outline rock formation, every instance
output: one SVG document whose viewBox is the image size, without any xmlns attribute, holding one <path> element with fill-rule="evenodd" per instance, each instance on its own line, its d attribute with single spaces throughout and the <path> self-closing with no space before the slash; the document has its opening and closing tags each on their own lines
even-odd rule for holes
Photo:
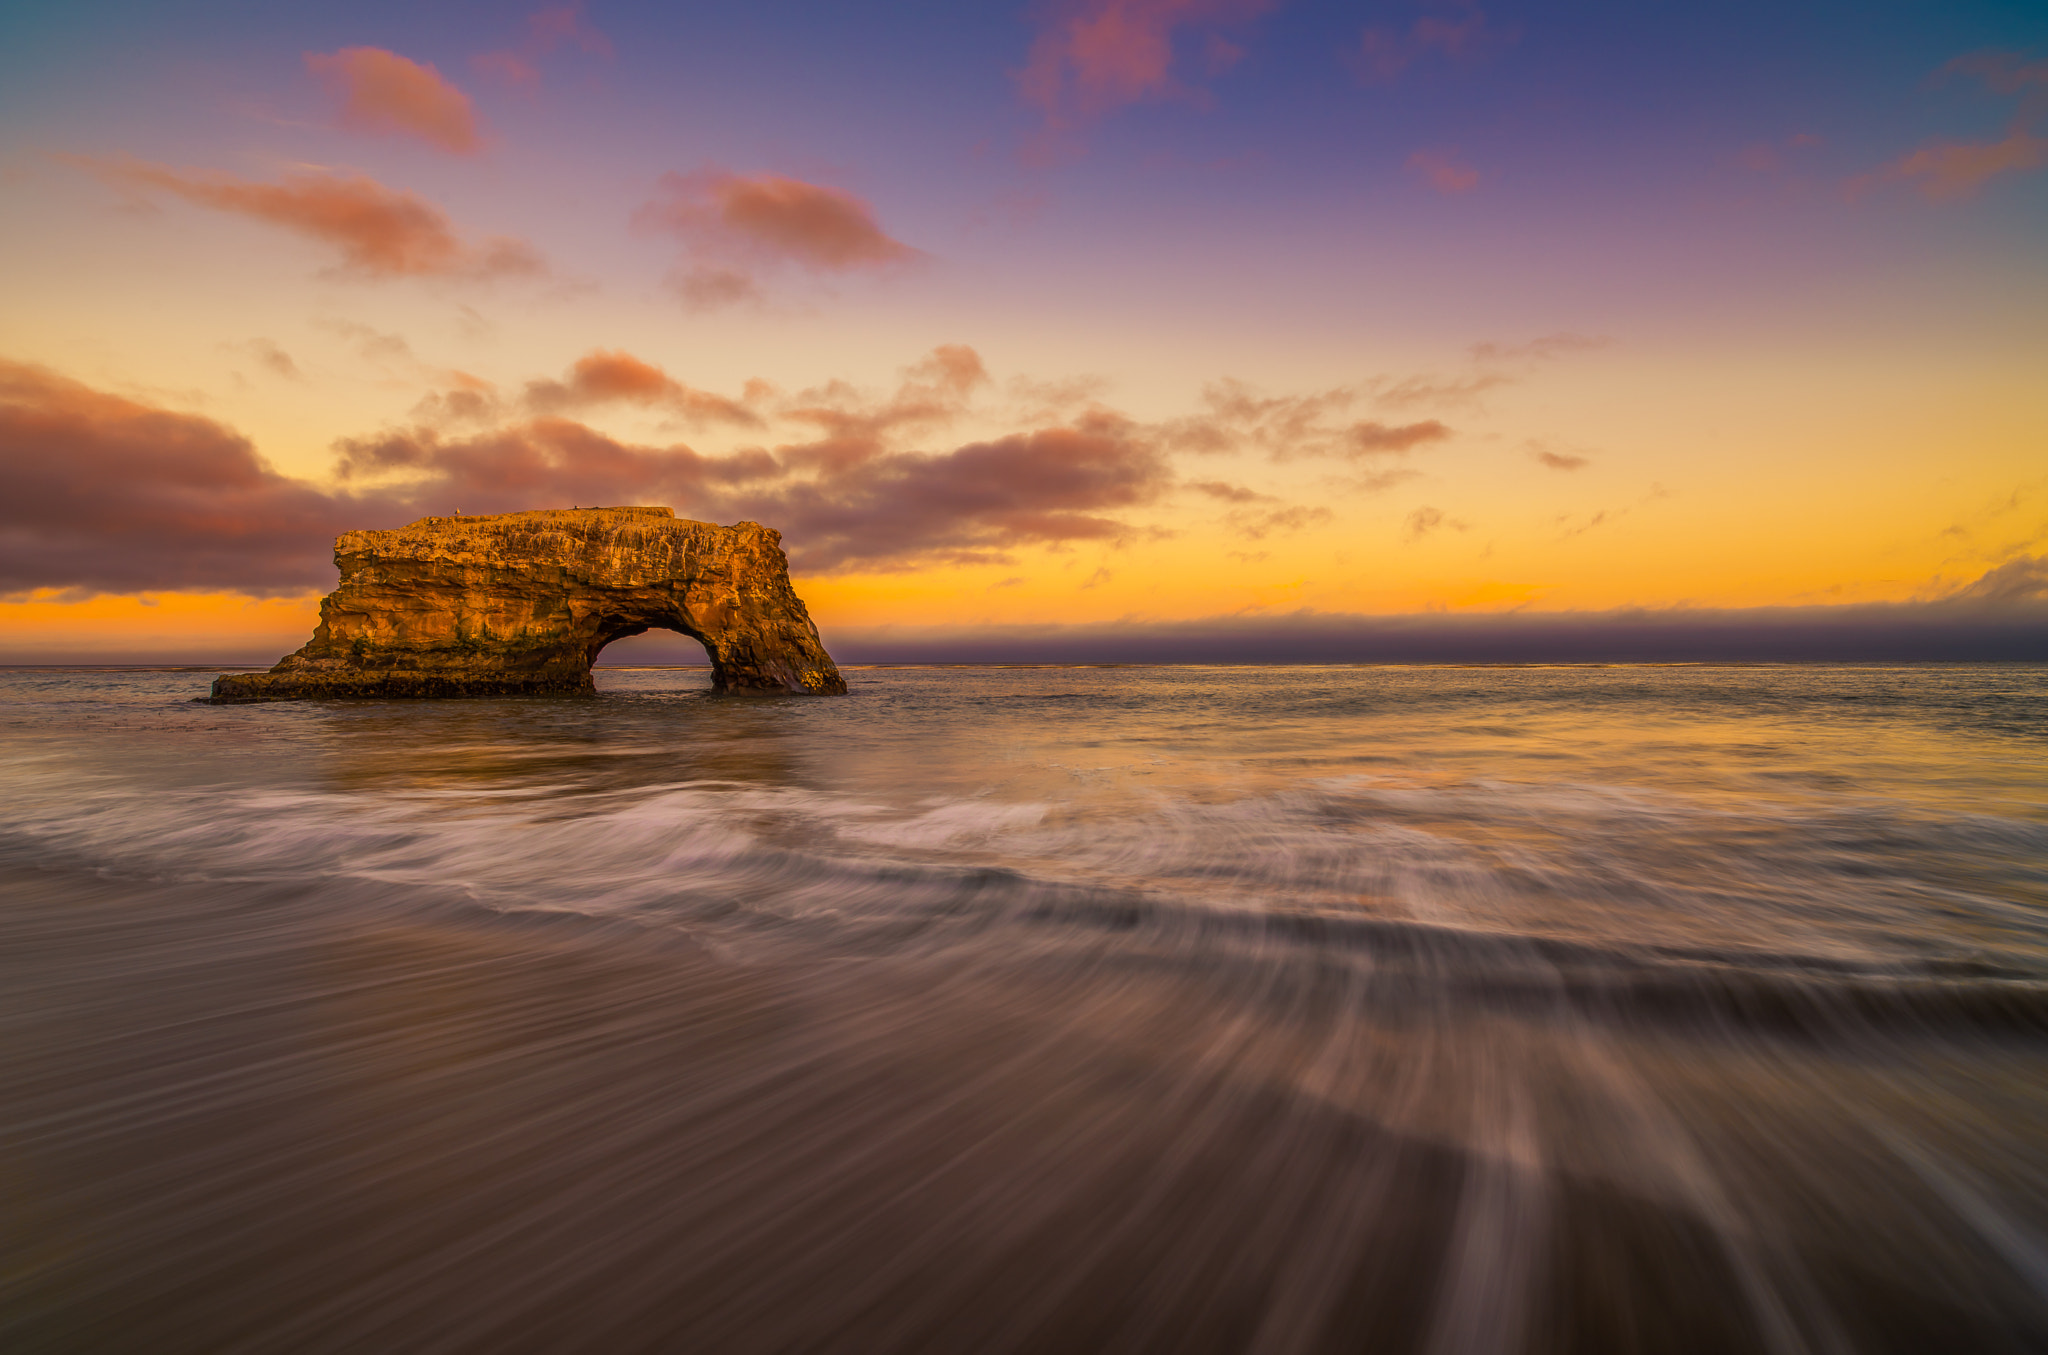
<svg viewBox="0 0 2048 1355">
<path fill-rule="evenodd" d="M 482 517 L 428 517 L 399 530 L 345 532 L 335 543 L 341 584 L 322 601 L 320 623 L 310 643 L 263 674 L 223 675 L 214 681 L 211 699 L 222 702 L 353 697 L 429 697 L 591 693 L 591 664 L 608 642 L 660 627 L 698 638 L 710 655 L 715 689 L 839 693 L 847 689 L 789 579 L 779 533 L 749 521 L 727 526 L 678 519 L 665 506 L 525 511 Z"/>
</svg>

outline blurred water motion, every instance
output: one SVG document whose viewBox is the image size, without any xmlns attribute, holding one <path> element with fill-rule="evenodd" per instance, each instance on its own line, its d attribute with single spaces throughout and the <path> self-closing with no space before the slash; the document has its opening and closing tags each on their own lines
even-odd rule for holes
<svg viewBox="0 0 2048 1355">
<path fill-rule="evenodd" d="M 0 673 L 0 1086 L 0 1347 L 10 1351 L 870 1351 L 1903 1352 L 2048 1350 L 2048 674 L 2039 669 L 1214 669 L 854 670 L 847 700 L 719 700 L 691 672 L 602 672 L 599 700 L 214 708 L 189 704 L 208 674 Z"/>
</svg>

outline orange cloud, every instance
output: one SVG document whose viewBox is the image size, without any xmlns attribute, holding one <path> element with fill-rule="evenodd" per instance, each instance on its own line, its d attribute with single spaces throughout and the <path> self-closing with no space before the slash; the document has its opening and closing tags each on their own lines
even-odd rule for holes
<svg viewBox="0 0 2048 1355">
<path fill-rule="evenodd" d="M 1447 195 L 1456 195 L 1468 192 L 1478 185 L 1480 177 L 1476 170 L 1458 160 L 1455 151 L 1418 150 L 1407 159 L 1406 168 L 1420 175 L 1436 192 Z"/>
<path fill-rule="evenodd" d="M 1557 451 L 1532 438 L 1526 445 L 1530 455 L 1541 464 L 1551 469 L 1563 471 L 1575 471 L 1591 463 L 1588 457 L 1577 453 Z"/>
<path fill-rule="evenodd" d="M 364 175 L 315 170 L 288 175 L 276 184 L 252 182 L 222 172 L 184 171 L 124 157 L 106 161 L 74 161 L 119 184 L 162 190 L 196 204 L 263 220 L 340 248 L 343 270 L 367 276 L 491 276 L 539 273 L 546 267 L 531 246 L 517 238 L 495 236 L 473 245 L 459 238 L 445 213 L 412 193 L 391 189 Z"/>
<path fill-rule="evenodd" d="M 567 382 L 536 381 L 526 384 L 526 406 L 541 413 L 615 402 L 665 406 L 696 424 L 720 422 L 757 428 L 763 422 L 760 416 L 740 402 L 678 383 L 659 367 L 643 361 L 623 351 L 592 350 L 573 365 Z"/>
<path fill-rule="evenodd" d="M 640 210 L 644 222 L 671 230 L 697 244 L 720 245 L 822 271 L 841 271 L 899 263 L 915 258 L 918 252 L 888 236 L 877 223 L 871 206 L 851 193 L 774 174 L 745 177 L 727 171 L 716 170 L 685 176 L 670 172 L 659 182 L 667 200 L 649 203 Z"/>
<path fill-rule="evenodd" d="M 350 129 L 376 134 L 412 135 L 455 154 L 475 154 L 484 145 L 470 99 L 430 65 L 423 65 L 379 47 L 352 47 L 327 54 L 305 53 L 305 66 L 341 99 L 340 124 Z"/>
<path fill-rule="evenodd" d="M 1042 111 L 1051 130 L 1067 130 L 1128 104 L 1176 92 L 1174 35 L 1182 27 L 1247 20 L 1272 7 L 1273 0 L 1080 0 L 1062 7 L 1034 41 L 1025 68 L 1015 76 L 1024 101 Z M 1212 73 L 1228 68 L 1241 56 L 1241 50 L 1213 36 L 1202 52 Z"/>
<path fill-rule="evenodd" d="M 659 182 L 660 197 L 645 204 L 634 214 L 637 225 L 675 233 L 692 253 L 708 261 L 672 276 L 669 283 L 693 305 L 705 309 L 759 294 L 753 276 L 730 261 L 740 260 L 769 265 L 791 264 L 816 272 L 847 272 L 906 264 L 922 256 L 919 251 L 894 239 L 881 228 L 869 203 L 849 192 L 770 173 L 750 177 L 715 169 L 688 175 L 666 173 Z"/>
<path fill-rule="evenodd" d="M 1454 432 L 1438 420 L 1431 419 L 1400 425 L 1389 425 L 1378 422 L 1358 422 L 1346 431 L 1344 451 L 1353 457 L 1381 454 L 1404 454 L 1419 446 L 1449 439 Z"/>
<path fill-rule="evenodd" d="M 1469 529 L 1469 524 L 1447 516 L 1443 511 L 1431 506 L 1422 506 L 1410 512 L 1404 520 L 1403 540 L 1412 543 L 1441 528 L 1447 527 L 1461 532 Z"/>
<path fill-rule="evenodd" d="M 1369 420 L 1342 425 L 1332 422 L 1359 398 L 1356 387 L 1341 387 L 1308 396 L 1260 396 L 1240 381 L 1224 380 L 1210 383 L 1202 394 L 1209 413 L 1169 421 L 1160 428 L 1167 445 L 1177 450 L 1200 453 L 1231 452 L 1249 445 L 1264 451 L 1275 461 L 1304 457 L 1340 456 L 1351 459 L 1378 454 L 1404 454 L 1421 446 L 1453 437 L 1453 430 L 1435 418 L 1396 426 Z"/>
<path fill-rule="evenodd" d="M 813 440 L 778 448 L 782 462 L 793 467 L 842 471 L 883 454 L 891 434 L 908 429 L 930 430 L 944 427 L 966 412 L 971 395 L 990 380 L 977 351 L 965 345 L 942 345 L 903 372 L 903 383 L 892 397 L 877 402 L 838 381 L 800 394 L 783 412 L 785 418 L 819 428 L 821 434 Z"/>
</svg>

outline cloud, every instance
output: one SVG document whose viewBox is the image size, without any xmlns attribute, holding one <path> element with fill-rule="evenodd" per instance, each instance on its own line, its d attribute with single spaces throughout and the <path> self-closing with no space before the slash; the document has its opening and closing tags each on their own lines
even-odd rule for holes
<svg viewBox="0 0 2048 1355">
<path fill-rule="evenodd" d="M 2034 129 L 2048 114 L 2048 61 L 2028 61 L 2018 53 L 1986 50 L 1953 59 L 1936 72 L 1934 84 L 1958 75 L 1975 77 L 1993 92 L 2020 99 L 2002 138 L 1995 141 L 1935 141 L 1845 183 L 1844 191 L 1853 201 L 1888 183 L 1908 183 L 1930 202 L 1954 201 L 1974 195 L 1986 182 L 2001 175 L 2028 171 L 2048 165 L 2048 137 L 2037 136 Z"/>
<path fill-rule="evenodd" d="M 1575 471 L 1591 463 L 1586 455 L 1554 450 L 1540 441 L 1532 439 L 1525 445 L 1531 456 L 1541 464 L 1553 470 L 1566 471 Z"/>
<path fill-rule="evenodd" d="M 293 381 L 304 381 L 304 374 L 290 355 L 272 340 L 265 338 L 257 338 L 238 345 L 223 345 L 223 347 L 241 351 L 245 353 L 273 375 Z"/>
<path fill-rule="evenodd" d="M 313 169 L 285 176 L 277 183 L 252 182 L 221 172 L 175 169 L 126 157 L 107 160 L 72 160 L 118 185 L 160 190 L 198 205 L 266 221 L 340 249 L 342 273 L 368 277 L 438 276 L 482 278 L 539 274 L 546 266 L 528 243 L 514 238 L 495 236 L 473 244 L 460 238 L 444 212 L 412 193 L 388 188 L 368 176 Z"/>
<path fill-rule="evenodd" d="M 1478 370 L 1465 377 L 1410 376 L 1397 381 L 1381 379 L 1365 383 L 1363 388 L 1376 406 L 1391 410 L 1476 406 L 1486 392 L 1523 381 L 1536 366 L 1576 353 L 1601 349 L 1612 344 L 1607 338 L 1560 331 L 1519 344 L 1483 342 L 1471 346 L 1470 355 Z"/>
<path fill-rule="evenodd" d="M 413 136 L 454 154 L 475 154 L 483 148 L 483 139 L 470 99 L 430 65 L 419 64 L 383 48 L 351 47 L 326 54 L 306 53 L 305 66 L 342 101 L 338 120 L 343 127 L 372 134 Z"/>
<path fill-rule="evenodd" d="M 1401 425 L 1391 425 L 1370 421 L 1354 423 L 1345 434 L 1346 454 L 1352 457 L 1383 454 L 1404 454 L 1419 446 L 1449 439 L 1453 434 L 1452 430 L 1439 421 L 1432 419 Z"/>
<path fill-rule="evenodd" d="M 1430 663 L 1458 664 L 2048 661 L 2048 606 L 2038 595 L 2014 600 L 1956 597 L 1931 602 L 1724 609 L 1682 608 L 1496 613 L 1444 612 L 1386 615 L 1314 611 L 1221 615 L 1179 620 L 1126 617 L 1102 624 L 862 629 L 835 628 L 830 640 L 840 663 L 1192 663 L 1245 662 L 1327 664 Z"/>
<path fill-rule="evenodd" d="M 1396 28 L 1373 27 L 1363 30 L 1356 46 L 1347 55 L 1347 63 L 1363 84 L 1393 84 L 1414 64 L 1434 54 L 1455 64 L 1475 61 L 1519 40 L 1519 28 L 1494 25 L 1480 9 L 1469 8 L 1457 19 L 1429 13 L 1418 17 L 1404 32 Z"/>
<path fill-rule="evenodd" d="M 1546 362 L 1572 354 L 1599 350 L 1611 346 L 1613 342 L 1611 338 L 1568 332 L 1560 332 L 1541 336 L 1521 344 L 1477 343 L 1470 350 L 1475 362 L 1483 364 L 1508 364 Z"/>
<path fill-rule="evenodd" d="M 1128 421 L 1097 415 L 1067 427 L 1036 430 L 935 453 L 893 452 L 798 478 L 786 462 L 761 449 L 708 457 L 682 446 L 655 448 L 628 445 L 571 420 L 546 417 L 471 438 L 447 439 L 428 429 L 395 431 L 339 443 L 338 473 L 347 484 L 396 483 L 410 500 L 479 512 L 511 511 L 540 503 L 657 502 L 721 521 L 749 518 L 772 523 L 783 532 L 794 564 L 803 569 L 900 568 L 931 560 L 995 562 L 1008 547 L 1086 540 L 1113 542 L 1135 535 L 1135 528 L 1102 513 L 1151 502 L 1171 483 L 1167 463 Z"/>
<path fill-rule="evenodd" d="M 932 432 L 947 426 L 966 413 L 972 396 L 991 381 L 978 353 L 967 345 L 941 345 L 917 363 L 903 370 L 903 381 L 892 396 L 877 400 L 840 381 L 806 390 L 781 406 L 781 418 L 820 430 L 817 437 L 781 446 L 777 452 L 785 464 L 804 469 L 844 470 L 882 454 L 893 435 L 908 431 Z"/>
<path fill-rule="evenodd" d="M 1147 504 L 1172 483 L 1168 463 L 1136 426 L 1110 415 L 1088 415 L 1065 427 L 1042 429 L 964 446 L 945 454 L 891 453 L 808 482 L 785 484 L 755 504 L 802 546 L 798 553 L 806 568 L 897 567 L 923 560 L 994 560 L 1008 547 L 1090 540 L 1116 543 L 1138 534 L 1132 526 L 1105 513 Z"/>
<path fill-rule="evenodd" d="M 1950 601 L 2000 604 L 2033 603 L 2048 601 L 2048 556 L 2019 556 L 1992 569 L 1978 579 L 1949 595 Z"/>
<path fill-rule="evenodd" d="M 1442 511 L 1434 507 L 1424 506 L 1411 511 L 1404 520 L 1403 540 L 1413 543 L 1444 527 L 1462 532 L 1468 530 L 1468 524 L 1446 516 Z"/>
<path fill-rule="evenodd" d="M 707 311 L 721 309 L 743 302 L 761 300 L 765 294 L 753 277 L 743 270 L 728 266 L 701 266 L 677 273 L 670 278 L 670 287 L 692 311 Z"/>
<path fill-rule="evenodd" d="M 1115 110 L 1149 99 L 1189 96 L 1192 92 L 1175 77 L 1177 31 L 1246 22 L 1272 7 L 1274 0 L 1069 0 L 1053 7 L 1031 47 L 1025 67 L 1014 75 L 1021 98 L 1043 115 L 1047 138 L 1034 146 L 1034 155 L 1049 154 L 1057 134 L 1070 133 Z M 1200 52 L 1209 75 L 1219 74 L 1239 62 L 1243 50 L 1210 32 Z"/>
<path fill-rule="evenodd" d="M 468 438 L 448 439 L 431 429 L 396 430 L 337 442 L 336 477 L 346 484 L 383 484 L 415 504 L 472 513 L 514 511 L 539 505 L 623 502 L 666 502 L 679 506 L 713 502 L 732 485 L 777 477 L 783 471 L 764 451 L 752 450 L 721 457 L 706 457 L 683 445 L 657 448 L 626 444 L 568 418 L 542 417 Z"/>
<path fill-rule="evenodd" d="M 1232 503 L 1271 502 L 1273 497 L 1258 493 L 1247 488 L 1220 481 L 1187 482 L 1186 487 L 1213 498 Z"/>
<path fill-rule="evenodd" d="M 676 235 L 696 262 L 672 275 L 669 285 L 692 309 L 713 309 L 760 296 L 760 285 L 749 267 L 794 266 L 818 274 L 886 271 L 921 259 L 923 253 L 890 237 L 880 226 L 870 204 L 850 192 L 773 174 L 745 177 L 720 168 L 685 175 L 669 172 L 658 181 L 656 197 L 635 210 L 635 225 Z"/>
<path fill-rule="evenodd" d="M 1446 380 L 1420 377 L 1411 377 L 1376 388 L 1372 396 L 1373 402 L 1382 407 L 1396 409 L 1429 406 L 1439 407 L 1473 405 L 1485 391 L 1513 383 L 1515 378 L 1496 371 L 1479 373 L 1470 377 Z"/>
<path fill-rule="evenodd" d="M 1265 396 L 1243 382 L 1226 379 L 1209 383 L 1203 390 L 1204 413 L 1167 421 L 1159 427 L 1164 443 L 1173 450 L 1197 453 L 1227 453 L 1255 447 L 1275 460 L 1338 456 L 1354 459 L 1364 456 L 1408 452 L 1420 446 L 1453 437 L 1453 429 L 1434 419 L 1396 425 L 1375 421 L 1340 422 L 1341 416 L 1358 397 L 1358 387 L 1340 387 L 1306 395 Z"/>
<path fill-rule="evenodd" d="M 580 0 L 576 3 L 547 8 L 528 16 L 525 39 L 514 49 L 500 49 L 472 57 L 473 69 L 496 76 L 515 86 L 532 87 L 539 82 L 538 62 L 559 48 L 572 44 L 586 54 L 611 59 L 617 54 L 609 37 L 586 21 Z"/>
<path fill-rule="evenodd" d="M 1631 505 L 1616 509 L 1603 509 L 1581 519 L 1576 514 L 1561 514 L 1555 520 L 1564 528 L 1558 539 L 1567 540 L 1587 533 L 1627 515 L 1633 509 Z"/>
<path fill-rule="evenodd" d="M 97 391 L 36 366 L 0 360 L 0 595 L 49 588 L 107 591 L 232 589 L 254 594 L 294 593 L 332 585 L 331 542 L 339 530 L 390 514 L 385 499 L 333 495 L 273 471 L 241 434 L 204 417 L 150 407 Z"/>
<path fill-rule="evenodd" d="M 1237 510 L 1227 515 L 1226 521 L 1239 535 L 1260 541 L 1273 534 L 1292 534 L 1314 525 L 1332 521 L 1335 515 L 1332 509 L 1325 507 L 1294 506 L 1270 511 Z"/>
<path fill-rule="evenodd" d="M 1409 156 L 1405 167 L 1420 177 L 1436 192 L 1446 195 L 1462 195 L 1477 187 L 1480 180 L 1479 172 L 1458 159 L 1455 150 L 1440 151 L 1418 150 Z"/>
<path fill-rule="evenodd" d="M 548 414 L 614 403 L 624 403 L 666 409 L 695 425 L 724 423 L 741 427 L 763 427 L 764 419 L 742 402 L 684 385 L 668 376 L 660 367 L 647 363 L 625 352 L 599 349 L 577 359 L 565 381 L 530 381 L 525 388 L 524 403 L 529 412 Z"/>
<path fill-rule="evenodd" d="M 2048 163 L 2048 140 L 2016 127 L 1999 141 L 1982 143 L 1944 141 L 1931 144 L 1849 182 L 1846 191 L 1852 199 L 1888 182 L 1909 182 L 1928 200 L 1938 202 L 1951 201 L 1972 196 L 1986 181 L 2003 174 L 2035 169 Z"/>
<path fill-rule="evenodd" d="M 1985 49 L 1952 59 L 1936 72 L 1936 83 L 1954 75 L 1974 76 L 1994 92 L 2007 95 L 2024 94 L 2036 86 L 2048 91 L 2048 60 L 2030 61 L 2019 52 Z"/>
</svg>

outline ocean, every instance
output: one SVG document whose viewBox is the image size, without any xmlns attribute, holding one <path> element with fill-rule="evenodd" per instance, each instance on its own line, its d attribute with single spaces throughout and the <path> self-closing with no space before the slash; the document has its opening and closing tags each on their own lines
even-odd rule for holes
<svg viewBox="0 0 2048 1355">
<path fill-rule="evenodd" d="M 597 698 L 212 706 L 195 702 L 216 670 L 0 670 L 0 1347 L 12 1352 L 695 1351 L 2036 1352 L 2048 1348 L 2048 667 L 850 667 L 846 698 L 718 697 L 702 669 L 600 669 Z"/>
</svg>

